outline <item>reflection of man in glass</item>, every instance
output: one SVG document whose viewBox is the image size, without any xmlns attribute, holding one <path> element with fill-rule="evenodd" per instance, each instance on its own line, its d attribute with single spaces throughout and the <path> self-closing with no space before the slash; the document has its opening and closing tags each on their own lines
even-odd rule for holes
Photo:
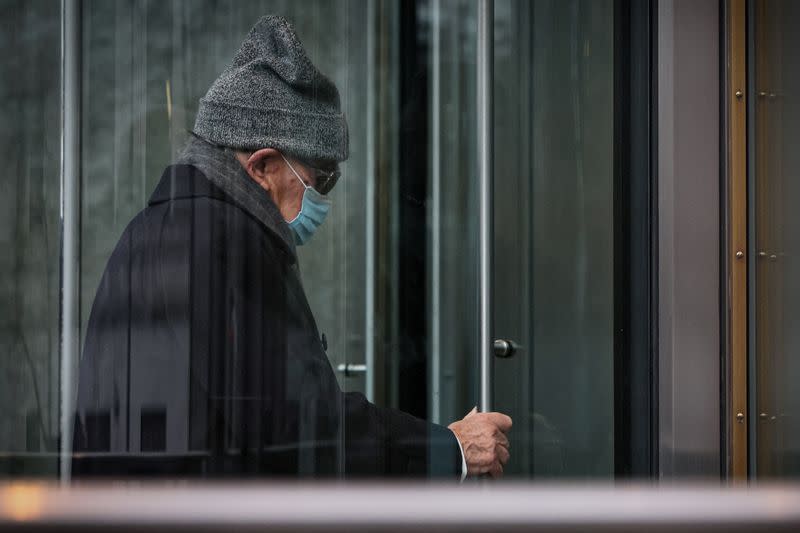
<svg viewBox="0 0 800 533">
<path fill-rule="evenodd" d="M 339 178 L 338 163 L 347 158 L 348 137 L 336 87 L 311 64 L 292 28 L 280 17 L 265 17 L 255 25 L 233 60 L 200 102 L 194 134 L 177 164 L 166 169 L 147 206 L 127 227 L 108 263 L 95 298 L 81 363 L 74 445 L 73 474 L 264 475 L 429 475 L 459 477 L 468 473 L 500 475 L 508 456 L 509 417 L 498 413 L 472 413 L 446 429 L 395 410 L 374 406 L 359 393 L 343 393 L 338 386 L 299 279 L 295 246 L 306 242 L 325 218 L 331 202 L 326 196 Z"/>
</svg>

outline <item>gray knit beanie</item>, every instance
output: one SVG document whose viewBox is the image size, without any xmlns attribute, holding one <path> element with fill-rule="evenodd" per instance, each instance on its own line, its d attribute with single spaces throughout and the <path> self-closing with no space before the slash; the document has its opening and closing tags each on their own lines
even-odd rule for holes
<svg viewBox="0 0 800 533">
<path fill-rule="evenodd" d="M 251 30 L 236 54 L 231 65 L 218 77 L 200 103 L 194 128 L 196 134 L 214 143 L 236 149 L 249 150 L 271 147 L 305 161 L 344 161 L 348 156 L 348 133 L 346 121 L 341 111 L 339 94 L 334 84 L 311 63 L 295 31 L 284 18 L 277 16 L 265 16 L 260 19 Z"/>
</svg>

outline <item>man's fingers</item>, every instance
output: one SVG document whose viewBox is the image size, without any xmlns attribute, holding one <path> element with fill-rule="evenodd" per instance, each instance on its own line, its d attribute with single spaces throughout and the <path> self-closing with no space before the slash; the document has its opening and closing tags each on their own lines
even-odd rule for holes
<svg viewBox="0 0 800 533">
<path fill-rule="evenodd" d="M 503 476 L 503 467 L 499 462 L 495 462 L 490 469 L 488 473 L 492 478 L 497 479 Z"/>
<path fill-rule="evenodd" d="M 495 412 L 486 413 L 487 418 L 499 428 L 503 433 L 507 433 L 511 428 L 513 424 L 512 419 L 506 415 L 501 413 Z"/>
<path fill-rule="evenodd" d="M 508 461 L 510 457 L 510 453 L 509 453 L 508 449 L 500 445 L 497 446 L 496 453 L 499 461 L 501 465 L 505 465 Z"/>
<path fill-rule="evenodd" d="M 510 443 L 507 437 L 504 433 L 500 432 L 495 438 L 496 438 L 497 445 L 498 444 L 506 448 L 510 448 Z"/>
<path fill-rule="evenodd" d="M 511 429 L 512 419 L 506 415 L 498 412 L 480 413 L 474 408 L 460 421 L 453 422 L 450 426 L 462 445 L 468 467 L 468 475 L 488 474 L 494 478 L 500 478 L 503 474 L 503 467 L 510 459 L 509 448 L 510 444 L 506 434 Z"/>
</svg>

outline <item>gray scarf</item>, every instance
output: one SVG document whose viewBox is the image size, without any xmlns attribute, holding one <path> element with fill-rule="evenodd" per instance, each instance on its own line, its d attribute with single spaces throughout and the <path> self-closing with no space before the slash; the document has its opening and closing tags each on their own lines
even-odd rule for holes
<svg viewBox="0 0 800 533">
<path fill-rule="evenodd" d="M 268 193 L 253 180 L 235 157 L 233 150 L 212 144 L 192 133 L 188 143 L 179 157 L 177 163 L 191 165 L 197 168 L 215 185 L 236 201 L 239 206 L 262 223 L 285 242 L 296 260 L 295 244 L 291 230 Z"/>
</svg>

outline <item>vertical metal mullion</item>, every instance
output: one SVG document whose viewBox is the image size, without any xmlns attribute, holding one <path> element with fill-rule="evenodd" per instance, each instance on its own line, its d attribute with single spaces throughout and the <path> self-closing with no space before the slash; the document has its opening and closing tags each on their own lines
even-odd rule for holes
<svg viewBox="0 0 800 533">
<path fill-rule="evenodd" d="M 75 370 L 77 366 L 79 345 L 78 301 L 79 293 L 79 265 L 80 131 L 80 0 L 61 0 L 61 158 L 61 244 L 60 375 L 61 388 L 60 437 L 60 478 L 64 484 L 69 482 L 71 473 L 72 424 L 74 396 Z"/>
<path fill-rule="evenodd" d="M 367 65 L 366 69 L 367 85 L 366 103 L 367 107 L 366 165 L 367 169 L 366 196 L 366 277 L 365 298 L 365 395 L 369 401 L 375 402 L 375 383 L 376 379 L 375 358 L 375 318 L 376 264 L 377 257 L 376 238 L 376 152 L 377 148 L 376 137 L 376 102 L 375 93 L 377 89 L 376 76 L 376 17 L 375 0 L 369 0 L 367 4 L 367 30 L 366 41 Z"/>
<path fill-rule="evenodd" d="M 747 475 L 747 446 L 748 434 L 754 426 L 748 416 L 752 409 L 748 409 L 747 394 L 747 334 L 748 322 L 747 295 L 748 263 L 753 254 L 748 254 L 747 219 L 747 121 L 746 117 L 747 107 L 752 99 L 747 87 L 746 58 L 746 0 L 732 0 L 728 6 L 727 21 L 728 73 L 725 85 L 724 100 L 727 110 L 727 202 L 728 226 L 726 268 L 728 274 L 729 294 L 728 339 L 729 355 L 730 397 L 727 403 L 729 410 L 726 426 L 730 428 L 731 448 L 731 478 L 737 480 L 745 479 Z"/>
<path fill-rule="evenodd" d="M 747 364 L 747 424 L 749 429 L 747 437 L 747 476 L 751 479 L 756 479 L 758 472 L 758 447 L 757 430 L 758 426 L 757 379 L 758 375 L 757 356 L 756 300 L 757 296 L 757 275 L 756 202 L 757 157 L 756 144 L 756 91 L 755 18 L 756 14 L 754 1 L 746 0 L 745 11 L 745 74 L 747 86 L 746 113 L 745 119 L 746 127 L 745 142 L 747 154 L 746 173 L 746 197 L 747 223 L 745 239 L 747 243 Z"/>
<path fill-rule="evenodd" d="M 388 205 L 389 220 L 387 229 L 388 243 L 386 250 L 386 261 L 389 274 L 389 285 L 386 296 L 389 303 L 386 308 L 389 313 L 388 336 L 388 350 L 383 353 L 383 367 L 388 374 L 384 384 L 385 388 L 384 396 L 388 404 L 393 407 L 399 406 L 399 350 L 401 333 L 400 326 L 400 270 L 401 202 L 394 200 L 400 197 L 400 154 L 402 150 L 401 118 L 402 94 L 402 51 L 403 14 L 401 3 L 389 0 L 381 0 L 381 28 L 387 34 L 381 60 L 382 82 L 386 88 L 380 92 L 386 96 L 382 106 L 384 120 L 378 123 L 385 125 L 382 129 L 382 149 L 387 163 L 382 164 L 383 180 L 385 187 L 382 198 L 383 205 Z"/>
<path fill-rule="evenodd" d="M 479 313 L 480 400 L 479 405 L 482 412 L 491 411 L 493 396 L 493 326 L 492 322 L 493 240 L 493 61 L 493 43 L 494 4 L 493 0 L 479 0 L 477 18 L 477 145 L 479 192 L 479 297 L 478 301 Z"/>
<path fill-rule="evenodd" d="M 441 312 L 441 249 L 442 243 L 441 220 L 441 72 L 441 0 L 433 0 L 431 6 L 431 38 L 430 135 L 431 150 L 430 163 L 430 187 L 429 191 L 431 202 L 429 210 L 430 228 L 430 260 L 429 275 L 430 307 L 429 313 L 430 333 L 430 420 L 435 423 L 441 422 Z"/>
</svg>

